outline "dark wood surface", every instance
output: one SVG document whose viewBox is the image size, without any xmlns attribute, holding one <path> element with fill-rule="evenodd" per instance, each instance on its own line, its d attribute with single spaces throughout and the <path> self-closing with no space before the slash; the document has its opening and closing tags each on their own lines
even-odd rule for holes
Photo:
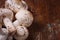
<svg viewBox="0 0 60 40">
<path fill-rule="evenodd" d="M 34 17 L 34 21 L 30 28 L 28 28 L 29 30 L 30 35 L 29 36 L 27 40 L 60 40 L 60 31 L 58 29 L 60 26 L 58 26 L 58 23 L 60 25 L 60 0 L 25 0 L 27 3 L 29 7 L 29 9 L 27 10 L 31 11 Z M 4 0 L 0 0 L 0 6 L 1 8 L 3 6 L 4 8 L 3 3 L 4 5 Z M 49 26 L 47 24 L 53 24 Z M 50 34 L 52 37 L 49 37 Z M 49 28 L 50 26 L 51 28 L 50 30 Z M 51 30 L 52 32 L 49 31 Z M 53 32 L 52 30 L 53 28 Z M 54 26 L 54 24 L 55 24 L 55 25 Z M 59 33 L 56 33 L 57 32 Z"/>
</svg>

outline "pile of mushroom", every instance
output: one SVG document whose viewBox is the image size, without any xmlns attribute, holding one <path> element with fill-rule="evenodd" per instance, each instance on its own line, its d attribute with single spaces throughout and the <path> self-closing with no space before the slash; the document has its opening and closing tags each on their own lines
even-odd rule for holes
<svg viewBox="0 0 60 40">
<path fill-rule="evenodd" d="M 28 27 L 30 27 L 33 21 L 33 16 L 31 12 L 29 10 L 28 12 L 28 7 L 25 1 L 21 0 L 6 0 L 5 3 L 5 8 L 0 8 L 0 40 L 13 40 L 13 38 L 17 40 L 26 40 L 29 34 L 29 32 L 27 28 Z"/>
</svg>

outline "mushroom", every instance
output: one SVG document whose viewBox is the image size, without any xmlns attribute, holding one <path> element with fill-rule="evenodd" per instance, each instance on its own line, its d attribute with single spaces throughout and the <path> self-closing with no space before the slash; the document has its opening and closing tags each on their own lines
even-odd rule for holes
<svg viewBox="0 0 60 40">
<path fill-rule="evenodd" d="M 0 40 L 7 40 L 8 34 L 8 30 L 5 28 L 1 28 L 0 31 Z"/>
<path fill-rule="evenodd" d="M 29 34 L 27 28 L 24 26 L 18 26 L 16 27 L 17 31 L 16 34 L 14 36 L 15 39 L 18 40 L 26 40 Z"/>
<path fill-rule="evenodd" d="M 0 8 L 0 25 L 2 29 L 2 24 L 3 22 L 6 27 L 8 31 L 8 33 L 10 33 L 16 30 L 14 29 L 16 28 L 14 28 L 12 23 L 13 17 L 14 16 L 12 11 L 10 9 L 4 8 Z M 6 38 L 5 35 L 4 37 Z M 3 40 L 2 37 L 1 39 Z M 2 22 L 2 20 L 3 20 L 3 21 Z M 5 25 L 5 23 L 6 23 L 6 24 Z M 9 23 L 10 23 L 10 24 L 9 25 Z"/>
<path fill-rule="evenodd" d="M 4 24 L 9 32 L 9 33 L 13 33 L 12 32 L 14 33 L 16 30 L 12 22 L 9 18 L 4 18 L 3 20 Z"/>
<path fill-rule="evenodd" d="M 17 13 L 21 8 L 28 9 L 28 7 L 25 1 L 21 0 L 6 0 L 5 4 L 5 8 L 9 8 L 10 9 L 14 12 Z"/>
<path fill-rule="evenodd" d="M 18 21 L 19 21 L 20 27 L 21 25 L 27 27 L 28 27 L 32 24 L 33 20 L 33 17 L 32 12 L 31 14 L 28 10 L 22 9 L 20 9 L 19 12 L 17 12 L 15 16 Z"/>
<path fill-rule="evenodd" d="M 4 8 L 0 8 L 0 18 L 3 19 L 5 17 L 9 18 L 12 22 L 13 19 L 13 15 L 14 16 L 12 11 L 10 9 Z M 0 21 L 1 21 L 1 20 L 0 19 Z"/>
<path fill-rule="evenodd" d="M 3 23 L 3 21 L 2 21 L 4 17 L 8 17 L 12 22 L 13 18 L 13 12 L 10 10 L 6 8 L 0 8 L 0 29 L 2 27 Z"/>
</svg>

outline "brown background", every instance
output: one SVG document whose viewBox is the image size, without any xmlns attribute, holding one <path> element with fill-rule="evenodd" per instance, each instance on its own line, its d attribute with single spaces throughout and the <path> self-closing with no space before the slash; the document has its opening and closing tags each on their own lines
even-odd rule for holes
<svg viewBox="0 0 60 40">
<path fill-rule="evenodd" d="M 31 11 L 34 17 L 34 21 L 30 28 L 28 28 L 30 33 L 30 34 L 27 40 L 56 40 L 60 40 L 60 31 L 58 34 L 54 35 L 53 34 L 53 39 L 52 38 L 48 39 L 49 33 L 47 30 L 49 30 L 47 24 L 50 23 L 50 24 L 55 23 L 55 25 L 58 21 L 60 24 L 60 0 L 25 0 L 27 3 L 29 7 L 29 9 L 27 10 Z M 0 0 L 0 7 L 5 7 L 3 5 L 5 0 Z M 57 26 L 56 27 L 57 29 Z M 50 32 L 50 34 L 51 34 L 51 33 Z"/>
</svg>

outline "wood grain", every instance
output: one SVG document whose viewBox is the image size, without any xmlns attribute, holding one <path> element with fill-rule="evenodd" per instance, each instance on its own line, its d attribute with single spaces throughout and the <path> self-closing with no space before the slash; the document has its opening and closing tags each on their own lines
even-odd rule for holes
<svg viewBox="0 0 60 40">
<path fill-rule="evenodd" d="M 34 21 L 30 28 L 27 29 L 29 29 L 29 33 L 31 34 L 29 36 L 27 40 L 60 40 L 60 31 L 55 35 L 55 32 L 54 31 L 57 30 L 58 27 L 58 24 L 60 24 L 60 0 L 23 0 L 27 2 L 29 8 L 28 10 L 31 11 L 34 17 Z M 56 24 L 56 26 L 55 25 L 52 27 L 54 30 L 53 32 L 50 32 L 50 30 L 52 30 L 52 29 L 49 29 L 49 26 L 47 24 L 52 24 L 53 25 L 53 23 Z M 0 1 L 0 7 L 4 7 L 4 2 L 5 0 L 2 0 Z M 51 34 L 53 38 L 50 37 L 49 39 L 49 35 Z M 59 27 L 60 27 L 60 26 Z M 56 29 L 55 28 L 56 28 Z"/>
</svg>

